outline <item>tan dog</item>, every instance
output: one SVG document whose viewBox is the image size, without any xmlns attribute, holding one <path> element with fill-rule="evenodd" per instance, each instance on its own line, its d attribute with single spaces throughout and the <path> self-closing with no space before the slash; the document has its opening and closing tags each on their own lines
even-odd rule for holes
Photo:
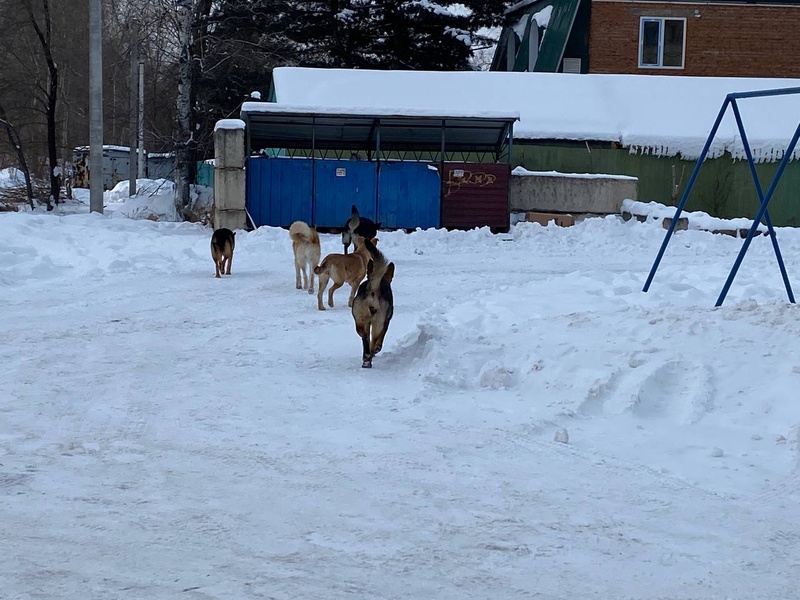
<svg viewBox="0 0 800 600">
<path fill-rule="evenodd" d="M 311 227 L 303 221 L 296 221 L 290 226 L 289 233 L 292 241 L 296 274 L 296 289 L 307 289 L 309 294 L 314 294 L 314 267 L 319 263 L 321 252 L 319 236 L 315 228 Z M 303 281 L 301 285 L 301 272 Z"/>
<path fill-rule="evenodd" d="M 333 293 L 347 282 L 351 287 L 351 291 L 347 306 L 352 307 L 354 298 L 359 285 L 365 276 L 370 256 L 362 237 L 354 236 L 356 249 L 352 254 L 342 254 L 334 253 L 327 255 L 320 265 L 313 270 L 319 276 L 318 303 L 318 310 L 325 310 L 323 303 L 323 294 L 331 278 L 334 283 L 328 294 L 328 305 L 334 308 Z M 373 245 L 377 244 L 378 238 L 371 239 Z"/>
<path fill-rule="evenodd" d="M 212 233 L 211 244 L 211 252 L 215 267 L 215 277 L 220 278 L 222 274 L 230 275 L 231 271 L 231 264 L 235 246 L 235 233 L 229 229 L 225 228 L 219 228 Z"/>
</svg>

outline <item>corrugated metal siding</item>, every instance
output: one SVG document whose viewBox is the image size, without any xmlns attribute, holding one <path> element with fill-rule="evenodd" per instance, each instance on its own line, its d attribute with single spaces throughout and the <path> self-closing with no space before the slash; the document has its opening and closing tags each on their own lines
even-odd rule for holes
<svg viewBox="0 0 800 600">
<path fill-rule="evenodd" d="M 310 160 L 276 159 L 261 157 L 248 158 L 246 204 L 255 225 L 288 226 L 297 219 L 310 223 L 312 219 L 312 204 L 311 200 L 312 166 Z"/>
<path fill-rule="evenodd" d="M 321 159 L 315 161 L 315 171 L 314 226 L 327 228 L 340 227 L 346 222 L 351 213 L 351 206 L 355 203 L 361 215 L 376 221 L 377 183 L 377 163 L 364 161 L 336 160 Z"/>
<path fill-rule="evenodd" d="M 379 171 L 378 220 L 385 228 L 423 228 L 438 227 L 440 223 L 440 200 L 441 182 L 438 170 L 424 163 L 408 162 L 398 162 L 394 163 L 381 163 Z"/>
<path fill-rule="evenodd" d="M 196 164 L 196 173 L 195 182 L 197 185 L 201 185 L 214 188 L 214 165 L 202 161 L 198 161 Z"/>
<path fill-rule="evenodd" d="M 627 149 L 556 143 L 533 145 L 517 143 L 514 148 L 514 164 L 533 170 L 581 173 L 603 173 L 636 176 L 639 180 L 638 194 L 641 201 L 654 201 L 674 206 L 671 196 L 673 164 L 678 178 L 684 173 L 678 196 L 680 198 L 696 163 L 678 158 L 631 154 Z M 757 212 L 759 205 L 747 162 L 724 157 L 707 160 L 701 170 L 686 207 L 690 211 L 703 211 L 722 218 L 751 217 Z M 800 226 L 800 160 L 788 164 L 769 207 L 770 214 L 776 226 Z M 757 163 L 757 171 L 762 183 L 762 188 L 766 191 L 777 168 L 777 163 Z"/>
<path fill-rule="evenodd" d="M 442 227 L 469 228 L 487 226 L 497 229 L 507 229 L 509 225 L 509 209 L 508 205 L 509 191 L 510 168 L 509 164 L 491 164 L 445 163 L 445 171 L 442 184 L 443 190 L 441 223 Z"/>
</svg>

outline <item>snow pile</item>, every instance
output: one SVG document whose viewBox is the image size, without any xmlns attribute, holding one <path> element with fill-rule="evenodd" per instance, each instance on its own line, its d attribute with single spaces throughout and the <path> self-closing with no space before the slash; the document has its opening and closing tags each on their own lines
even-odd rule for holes
<svg viewBox="0 0 800 600">
<path fill-rule="evenodd" d="M 193 184 L 190 187 L 190 213 L 196 216 L 201 216 L 211 214 L 214 200 L 214 192 L 213 187 Z"/>
<path fill-rule="evenodd" d="M 752 226 L 753 220 L 745 218 L 725 219 L 714 217 L 702 211 L 681 211 L 681 218 L 687 218 L 689 229 L 695 229 L 707 231 L 732 231 L 748 229 Z M 648 217 L 648 220 L 661 222 L 666 218 L 674 218 L 677 207 L 664 205 L 653 201 L 647 203 L 628 199 L 624 199 L 621 208 L 621 212 L 627 212 L 633 215 Z M 764 225 L 759 225 L 757 231 L 766 232 L 768 228 Z"/>
<path fill-rule="evenodd" d="M 0 188 L 16 188 L 25 186 L 25 181 L 23 173 L 19 169 L 11 167 L 11 168 L 0 169 Z"/>
<path fill-rule="evenodd" d="M 516 139 L 561 139 L 617 142 L 631 151 L 693 159 L 698 157 L 727 93 L 800 86 L 799 79 L 742 78 L 498 72 L 464 72 L 382 71 L 283 67 L 275 69 L 273 74 L 278 106 L 305 107 L 325 107 L 330 111 L 382 114 L 453 115 L 520 114 L 520 121 L 513 127 Z M 740 110 L 756 161 L 770 161 L 780 159 L 797 124 L 797 115 L 800 111 L 800 95 L 739 100 Z M 712 158 L 729 151 L 735 158 L 744 158 L 743 146 L 730 109 L 711 147 Z M 242 111 L 270 110 L 269 103 L 247 103 Z"/>
<path fill-rule="evenodd" d="M 165 179 L 150 180 L 146 179 L 137 179 L 136 196 L 130 196 L 129 180 L 121 181 L 111 190 L 104 194 L 104 199 L 115 216 L 124 217 L 132 219 L 145 219 L 153 221 L 180 221 L 181 219 L 177 212 L 175 204 L 175 186 L 173 182 Z"/>
</svg>

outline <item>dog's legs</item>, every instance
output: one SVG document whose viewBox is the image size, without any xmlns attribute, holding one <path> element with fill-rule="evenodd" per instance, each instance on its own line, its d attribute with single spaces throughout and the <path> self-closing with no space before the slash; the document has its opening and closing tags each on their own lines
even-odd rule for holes
<svg viewBox="0 0 800 600">
<path fill-rule="evenodd" d="M 352 308 L 355 296 L 360 282 L 349 282 L 349 283 L 351 287 L 351 291 L 348 302 L 348 306 Z"/>
<path fill-rule="evenodd" d="M 308 270 L 307 283 L 308 281 L 308 293 L 312 296 L 314 293 L 314 276 L 315 278 L 314 270 L 314 266 L 309 261 L 303 271 Z"/>
<path fill-rule="evenodd" d="M 319 274 L 319 282 L 317 295 L 318 303 L 318 310 L 324 311 L 325 309 L 323 302 L 323 295 L 326 288 L 328 284 L 329 279 L 329 275 L 327 271 L 323 271 L 323 272 Z"/>
<path fill-rule="evenodd" d="M 334 307 L 333 296 L 335 291 L 341 287 L 342 287 L 343 283 L 339 283 L 335 282 L 334 283 L 330 290 L 329 289 L 328 300 L 328 305 L 332 308 Z"/>
<path fill-rule="evenodd" d="M 362 338 L 362 345 L 363 349 L 362 360 L 362 368 L 372 368 L 372 361 L 373 355 L 370 351 L 370 344 L 369 333 L 367 332 Z"/>
<path fill-rule="evenodd" d="M 227 261 L 226 274 L 229 275 L 231 274 L 231 266 L 233 254 L 231 251 L 231 254 L 227 257 Z"/>
<path fill-rule="evenodd" d="M 216 278 L 220 278 L 220 261 L 215 258 L 214 262 L 215 266 L 215 276 Z"/>
<path fill-rule="evenodd" d="M 372 368 L 372 358 L 373 356 L 370 351 L 370 324 L 368 321 L 364 326 L 356 322 L 356 331 L 361 338 L 363 351 L 362 356 L 362 368 Z"/>
<path fill-rule="evenodd" d="M 377 354 L 381 351 L 385 336 L 388 330 L 389 322 L 388 320 L 381 320 L 383 321 L 372 328 L 372 342 L 371 351 L 373 355 Z"/>
<path fill-rule="evenodd" d="M 300 267 L 299 263 L 295 260 L 296 278 L 296 289 L 303 289 L 303 287 L 301 283 L 301 278 Z"/>
</svg>

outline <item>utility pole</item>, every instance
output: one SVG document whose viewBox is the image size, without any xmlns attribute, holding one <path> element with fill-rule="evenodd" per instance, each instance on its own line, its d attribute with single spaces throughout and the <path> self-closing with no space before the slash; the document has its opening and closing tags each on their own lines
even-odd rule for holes
<svg viewBox="0 0 800 600">
<path fill-rule="evenodd" d="M 138 71 L 139 67 L 138 50 L 138 27 L 135 19 L 131 26 L 130 55 L 130 68 L 129 135 L 129 196 L 136 196 L 136 181 L 139 170 L 138 167 L 138 106 L 139 102 L 138 91 Z"/>
<path fill-rule="evenodd" d="M 103 109 L 102 76 L 102 0 L 90 0 L 89 28 L 90 32 L 90 157 L 89 161 L 90 175 L 90 212 L 96 212 L 103 213 Z"/>
<path fill-rule="evenodd" d="M 144 149 L 144 61 L 140 59 L 138 74 L 138 104 L 139 108 L 138 115 L 138 142 L 137 149 L 139 154 L 138 161 L 138 178 L 144 178 L 145 174 L 145 163 L 146 157 Z"/>
</svg>

